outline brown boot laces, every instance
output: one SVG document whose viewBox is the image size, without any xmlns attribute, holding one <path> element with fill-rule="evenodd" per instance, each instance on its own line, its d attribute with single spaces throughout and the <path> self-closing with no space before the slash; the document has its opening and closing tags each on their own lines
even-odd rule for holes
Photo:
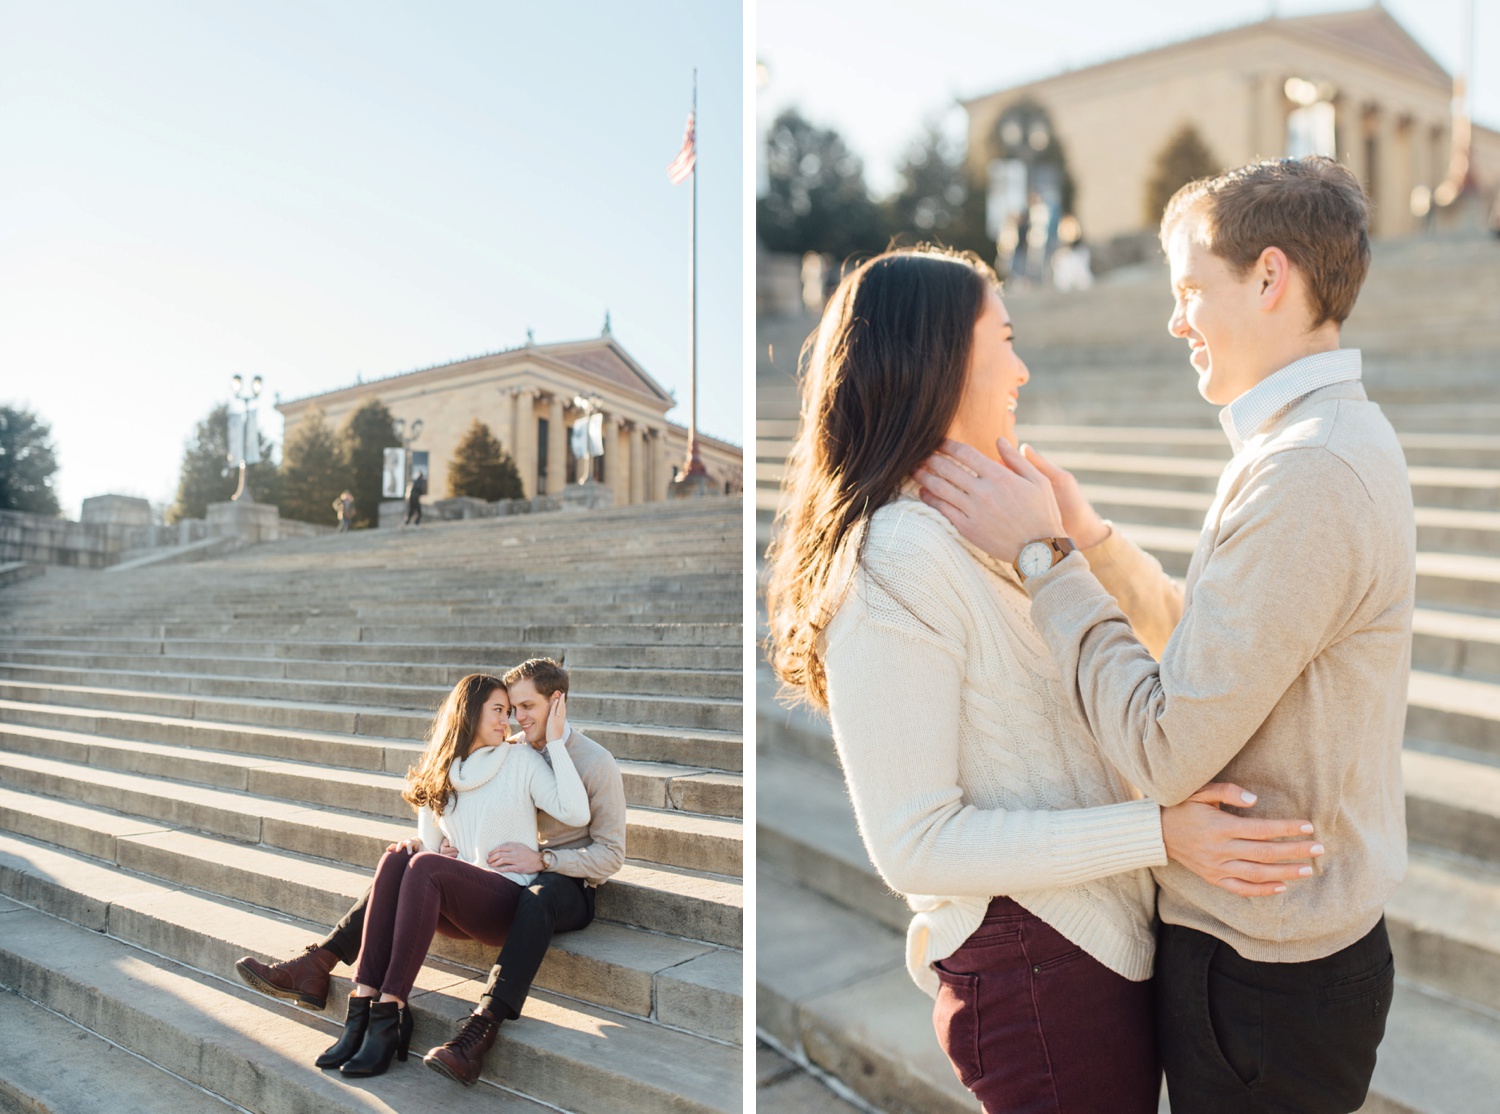
<svg viewBox="0 0 1500 1114">
<path fill-rule="evenodd" d="M 496 1022 L 490 1018 L 471 1013 L 464 1023 L 458 1035 L 449 1044 L 455 1051 L 467 1054 L 472 1047 L 480 1042 L 488 1032 L 496 1026 Z"/>
</svg>

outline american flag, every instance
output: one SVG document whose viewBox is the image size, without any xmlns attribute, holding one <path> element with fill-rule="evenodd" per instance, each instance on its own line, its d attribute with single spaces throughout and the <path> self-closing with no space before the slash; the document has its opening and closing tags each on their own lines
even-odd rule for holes
<svg viewBox="0 0 1500 1114">
<path fill-rule="evenodd" d="M 687 122 L 682 148 L 668 167 L 669 179 L 673 185 L 680 184 L 694 171 L 696 161 L 695 138 L 695 114 L 690 112 Z"/>
</svg>

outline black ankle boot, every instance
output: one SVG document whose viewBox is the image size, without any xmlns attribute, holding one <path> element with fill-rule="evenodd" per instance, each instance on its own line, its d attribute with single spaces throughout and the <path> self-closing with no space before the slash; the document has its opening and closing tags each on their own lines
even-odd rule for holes
<svg viewBox="0 0 1500 1114">
<path fill-rule="evenodd" d="M 348 1008 L 343 1031 L 338 1041 L 316 1059 L 315 1064 L 320 1068 L 338 1067 L 355 1055 L 361 1048 L 367 1029 L 374 997 L 356 997 L 351 995 L 348 1002 Z"/>
<path fill-rule="evenodd" d="M 382 1074 L 388 1069 L 392 1055 L 404 1062 L 407 1058 L 408 1049 L 413 1027 L 413 1019 L 409 1009 L 404 1009 L 394 1002 L 378 1002 L 370 1007 L 368 1024 L 363 1042 L 354 1056 L 342 1064 L 340 1071 L 347 1076 L 370 1076 Z"/>
</svg>

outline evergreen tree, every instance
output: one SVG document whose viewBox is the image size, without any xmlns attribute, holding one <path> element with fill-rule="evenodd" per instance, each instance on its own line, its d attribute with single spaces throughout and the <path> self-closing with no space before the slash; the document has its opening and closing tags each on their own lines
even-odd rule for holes
<svg viewBox="0 0 1500 1114">
<path fill-rule="evenodd" d="M 188 518 L 204 518 L 209 504 L 229 501 L 238 487 L 238 468 L 228 464 L 228 424 L 229 404 L 221 403 L 213 408 L 198 424 L 193 434 L 185 443 L 176 498 L 163 519 L 168 525 Z M 247 483 L 256 502 L 276 505 L 279 489 L 277 468 L 272 458 L 272 444 L 258 433 L 261 462 L 247 466 Z"/>
<path fill-rule="evenodd" d="M 1192 181 L 1220 173 L 1223 167 L 1191 124 L 1185 123 L 1169 140 L 1158 155 L 1153 176 L 1147 186 L 1145 199 L 1144 218 L 1147 227 L 1155 228 L 1159 224 L 1167 204 L 1178 189 Z"/>
<path fill-rule="evenodd" d="M 815 127 L 794 108 L 785 110 L 773 121 L 767 136 L 768 193 L 757 201 L 757 234 L 769 250 L 799 254 L 810 251 L 831 253 L 840 261 L 857 254 L 881 252 L 887 243 L 876 203 L 870 198 L 863 176 L 863 165 L 835 130 Z"/>
<path fill-rule="evenodd" d="M 322 411 L 314 408 L 295 428 L 284 444 L 281 474 L 280 514 L 284 518 L 322 525 L 332 525 L 336 520 L 332 505 L 350 482 L 349 467 L 339 438 L 329 426 Z"/>
<path fill-rule="evenodd" d="M 448 497 L 467 496 L 491 502 L 503 499 L 524 498 L 523 484 L 515 463 L 488 427 L 476 417 L 457 446 L 448 471 Z"/>
<path fill-rule="evenodd" d="M 58 467 L 49 425 L 29 411 L 7 405 L 0 405 L 0 510 L 12 510 L 51 516 L 57 515 L 60 508 L 52 483 Z"/>
<path fill-rule="evenodd" d="M 341 432 L 342 448 L 351 478 L 349 488 L 355 500 L 354 527 L 359 528 L 378 526 L 380 504 L 382 500 L 382 474 L 385 448 L 401 448 L 402 442 L 395 432 L 392 416 L 384 403 L 377 399 L 367 403 L 349 416 Z"/>
<path fill-rule="evenodd" d="M 901 182 L 897 192 L 882 205 L 887 228 L 894 242 L 903 245 L 935 241 L 960 250 L 972 251 L 991 263 L 997 246 L 985 231 L 985 189 L 968 168 L 961 146 L 948 138 L 936 118 L 928 120 L 921 136 L 910 145 L 898 170 Z"/>
</svg>

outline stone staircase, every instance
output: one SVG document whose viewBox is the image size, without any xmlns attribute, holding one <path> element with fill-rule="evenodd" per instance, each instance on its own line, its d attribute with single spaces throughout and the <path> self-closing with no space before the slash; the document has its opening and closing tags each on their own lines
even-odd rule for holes
<svg viewBox="0 0 1500 1114">
<path fill-rule="evenodd" d="M 272 543 L 189 566 L 90 573 L 62 570 L 0 591 L 0 995 L 0 1108 L 67 1112 L 94 1108 L 76 1097 L 107 1090 L 111 1109 L 299 1111 L 414 1110 L 716 1112 L 740 1109 L 742 985 L 742 502 L 736 498 L 439 525 Z M 366 888 L 383 847 L 415 826 L 399 791 L 438 700 L 467 671 L 496 672 L 538 654 L 562 659 L 571 672 L 570 719 L 619 758 L 628 801 L 627 864 L 598 894 L 598 920 L 586 931 L 557 936 L 522 1019 L 503 1025 L 480 1086 L 464 1090 L 412 1060 L 375 1079 L 353 1082 L 311 1066 L 338 1030 L 352 970 L 339 966 L 327 1014 L 314 1014 L 249 992 L 232 970 L 240 954 L 283 959 L 324 934 Z M 438 937 L 413 994 L 415 1056 L 449 1037 L 478 998 L 494 949 Z M 59 1046 L 80 1052 L 53 1071 Z"/>
<path fill-rule="evenodd" d="M 1386 909 L 1399 978 L 1394 1005 L 1366 1111 L 1386 1114 L 1462 1114 L 1494 1108 L 1500 1082 L 1500 782 L 1500 437 L 1485 432 L 1500 411 L 1500 245 L 1485 243 L 1442 252 L 1420 242 L 1382 247 L 1345 342 L 1365 346 L 1367 381 L 1400 433 L 1411 470 L 1418 528 L 1418 581 L 1404 766 L 1411 861 L 1406 880 Z M 825 721 L 779 704 L 769 667 L 760 662 L 757 675 L 758 893 L 757 1025 L 772 1046 L 841 1080 L 875 1110 L 931 1114 L 978 1110 L 936 1045 L 930 1022 L 931 1002 L 910 983 L 901 962 L 908 910 L 878 879 L 859 839 Z M 1007 296 L 1034 377 L 1022 394 L 1022 434 L 1079 477 L 1096 506 L 1180 577 L 1229 450 L 1210 407 L 1196 401 L 1180 341 L 1157 356 L 1142 351 L 1150 338 L 1128 321 L 1152 303 L 1151 324 L 1165 341 L 1166 285 L 1095 288 L 1086 307 L 1074 296 Z M 768 540 L 785 454 L 795 430 L 796 399 L 778 358 L 761 368 L 757 455 L 757 529 L 761 546 Z M 1115 329 L 1123 339 L 1120 366 L 1111 368 L 1103 347 Z M 1082 321 L 1093 340 L 1069 340 L 1062 331 Z"/>
</svg>

